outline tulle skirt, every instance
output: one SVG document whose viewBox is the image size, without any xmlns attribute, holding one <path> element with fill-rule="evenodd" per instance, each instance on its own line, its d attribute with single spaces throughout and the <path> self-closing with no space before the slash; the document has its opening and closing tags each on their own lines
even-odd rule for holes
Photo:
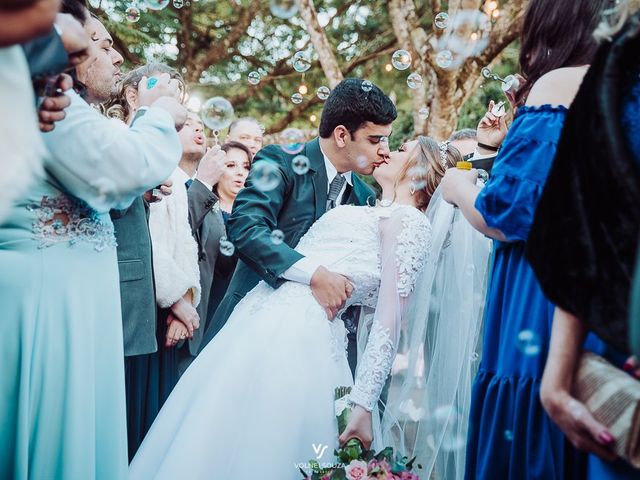
<svg viewBox="0 0 640 480">
<path fill-rule="evenodd" d="M 308 469 L 308 462 L 332 463 L 338 435 L 334 411 L 334 387 L 353 383 L 345 353 L 346 332 L 341 320 L 330 322 L 306 285 L 289 282 L 275 291 L 262 282 L 239 303 L 226 325 L 188 368 L 162 409 L 130 466 L 130 479 L 244 479 L 263 478 L 283 480 L 301 478 L 299 468 Z"/>
</svg>

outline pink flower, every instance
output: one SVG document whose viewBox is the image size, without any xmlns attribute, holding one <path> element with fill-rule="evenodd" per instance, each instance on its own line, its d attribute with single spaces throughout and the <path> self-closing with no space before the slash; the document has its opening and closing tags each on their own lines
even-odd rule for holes
<svg viewBox="0 0 640 480">
<path fill-rule="evenodd" d="M 367 471 L 367 463 L 363 461 L 353 460 L 345 469 L 346 476 L 348 480 L 368 480 Z"/>
</svg>

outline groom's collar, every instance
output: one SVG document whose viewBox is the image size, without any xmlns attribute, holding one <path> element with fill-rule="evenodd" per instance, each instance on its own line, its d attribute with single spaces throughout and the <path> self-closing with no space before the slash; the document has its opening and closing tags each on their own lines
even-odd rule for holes
<svg viewBox="0 0 640 480">
<path fill-rule="evenodd" d="M 320 150 L 324 159 L 327 176 L 329 186 L 338 173 L 337 170 L 320 146 Z M 353 172 L 349 171 L 342 174 L 346 180 L 347 184 L 353 187 L 352 178 L 352 173 Z"/>
</svg>

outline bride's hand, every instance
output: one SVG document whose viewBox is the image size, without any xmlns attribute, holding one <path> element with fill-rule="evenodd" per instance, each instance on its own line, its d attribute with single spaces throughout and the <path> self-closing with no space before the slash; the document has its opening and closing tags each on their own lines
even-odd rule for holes
<svg viewBox="0 0 640 480">
<path fill-rule="evenodd" d="M 340 435 L 339 440 L 340 446 L 344 446 L 350 438 L 356 438 L 360 440 L 366 449 L 370 449 L 373 438 L 372 414 L 361 406 L 355 404 L 349 417 L 349 421 L 342 435 Z"/>
</svg>

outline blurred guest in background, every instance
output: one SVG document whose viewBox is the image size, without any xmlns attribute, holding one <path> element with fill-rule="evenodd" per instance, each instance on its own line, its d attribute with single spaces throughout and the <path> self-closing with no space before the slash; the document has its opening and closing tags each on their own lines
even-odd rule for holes
<svg viewBox="0 0 640 480">
<path fill-rule="evenodd" d="M 250 151 L 252 157 L 263 147 L 263 128 L 257 120 L 251 117 L 243 117 L 234 121 L 229 127 L 228 135 L 225 140 L 227 142 L 238 142 L 246 146 Z"/>
<path fill-rule="evenodd" d="M 251 153 L 246 146 L 238 142 L 228 142 L 221 147 L 226 154 L 224 169 L 221 177 L 214 190 L 219 200 L 215 210 L 225 227 L 224 234 L 226 238 L 226 226 L 233 204 L 237 195 L 242 189 L 251 167 L 252 157 Z M 224 242 L 221 254 L 217 256 L 214 272 L 212 288 L 207 309 L 208 317 L 206 329 L 200 350 L 217 334 L 224 325 L 223 321 L 216 323 L 211 321 L 217 307 L 220 303 L 226 292 L 237 263 L 237 254 L 224 249 Z"/>
</svg>

